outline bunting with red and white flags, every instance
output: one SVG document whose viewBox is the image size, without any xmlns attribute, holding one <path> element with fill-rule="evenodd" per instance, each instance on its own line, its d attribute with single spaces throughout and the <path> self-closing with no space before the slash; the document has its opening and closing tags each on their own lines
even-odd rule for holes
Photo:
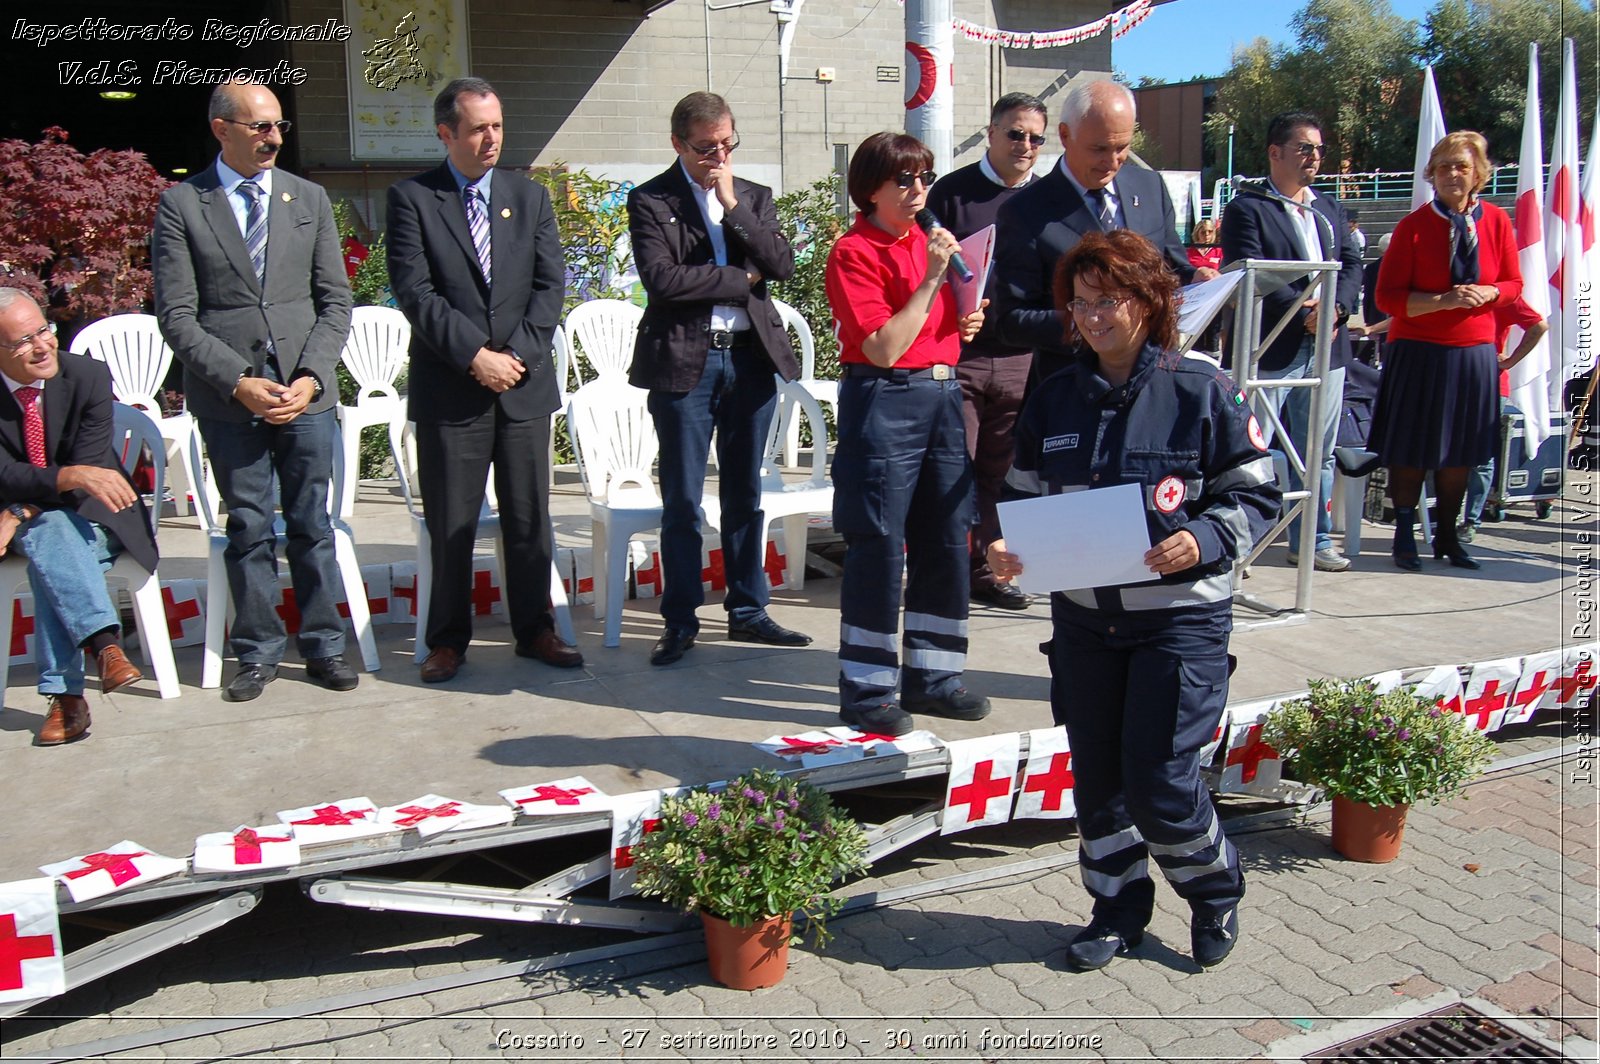
<svg viewBox="0 0 1600 1064">
<path fill-rule="evenodd" d="M 202 834 L 196 838 L 191 863 L 195 872 L 241 872 L 294 866 L 300 863 L 300 848 L 290 829 L 282 824 L 268 826 L 249 827 L 242 825 L 233 831 Z"/>
<path fill-rule="evenodd" d="M 1382 695 L 1401 685 L 1404 673 L 1400 670 L 1387 670 L 1365 678 L 1374 685 L 1375 694 Z"/>
<path fill-rule="evenodd" d="M 1549 279 L 1550 365 L 1547 401 L 1550 409 L 1559 410 L 1563 401 L 1563 386 L 1579 363 L 1581 335 L 1578 295 L 1584 274 L 1579 196 L 1580 183 L 1579 162 L 1578 104 L 1574 45 L 1571 39 L 1564 40 L 1561 92 L 1552 148 L 1545 209 L 1546 270 L 1543 275 Z"/>
<path fill-rule="evenodd" d="M 1502 727 L 1523 723 L 1532 718 L 1537 710 L 1545 706 L 1552 686 L 1561 675 L 1563 652 L 1558 650 L 1529 655 L 1523 659 L 1520 677 L 1502 721 Z"/>
<path fill-rule="evenodd" d="M 508 825 L 515 816 L 514 810 L 505 806 L 482 805 L 451 799 L 435 794 L 427 794 L 408 802 L 378 810 L 379 823 L 401 830 L 415 830 L 423 838 L 449 831 L 459 831 Z"/>
<path fill-rule="evenodd" d="M 982 826 L 1005 823 L 1010 819 L 1014 789 L 1020 755 L 1020 735 L 1015 732 L 951 742 L 947 745 L 950 766 L 940 835 L 946 835 Z"/>
<path fill-rule="evenodd" d="M 1546 250 L 1544 238 L 1543 151 L 1537 44 L 1530 42 L 1527 94 L 1519 160 L 1517 198 L 1512 214 L 1520 268 L 1524 281 L 1522 299 L 1532 310 L 1549 319 L 1551 294 L 1542 280 L 1546 275 Z M 1525 454 L 1531 458 L 1550 431 L 1549 378 L 1551 363 L 1551 347 L 1548 333 L 1523 360 L 1510 370 L 1510 402 L 1525 414 Z M 1507 338 L 1507 349 L 1514 350 L 1521 342 L 1525 330 L 1516 325 Z"/>
<path fill-rule="evenodd" d="M 1067 819 L 1076 816 L 1075 785 L 1072 757 L 1064 727 L 1029 731 L 1029 753 L 1016 801 L 1014 818 Z"/>
<path fill-rule="evenodd" d="M 1458 669 L 1452 665 L 1440 665 L 1432 668 L 1412 690 L 1415 696 L 1432 702 L 1445 712 L 1459 714 L 1463 713 L 1463 697 L 1464 689 Z"/>
<path fill-rule="evenodd" d="M 184 872 L 188 866 L 187 860 L 161 856 L 132 841 L 126 840 L 104 850 L 39 867 L 40 871 L 61 881 L 74 902 L 82 902 Z"/>
<path fill-rule="evenodd" d="M 835 726 L 826 729 L 826 734 L 848 743 L 866 747 L 866 757 L 873 757 L 900 754 L 908 754 L 935 749 L 944 744 L 933 732 L 923 729 L 917 729 L 899 736 L 894 736 L 878 733 L 864 732 L 848 726 Z"/>
<path fill-rule="evenodd" d="M 633 792 L 612 799 L 612 838 L 611 843 L 612 865 L 609 888 L 609 899 L 614 900 L 636 893 L 632 850 L 647 833 L 654 831 L 659 823 L 662 801 L 669 792 L 663 791 Z"/>
<path fill-rule="evenodd" d="M 781 733 L 752 744 L 764 752 L 807 768 L 819 767 L 862 759 L 867 755 L 864 744 L 851 743 L 821 730 L 797 730 L 789 734 Z"/>
<path fill-rule="evenodd" d="M 1431 65 L 1425 67 L 1416 148 L 1414 158 L 1414 180 L 1410 208 L 1415 211 L 1433 200 L 1433 188 L 1427 177 L 1427 163 L 1433 148 L 1447 134 Z"/>
<path fill-rule="evenodd" d="M 588 813 L 610 808 L 612 799 L 584 776 L 560 779 L 552 782 L 501 790 L 497 793 L 521 815 L 532 816 Z"/>
<path fill-rule="evenodd" d="M 1561 674 L 1552 686 L 1549 696 L 1551 708 L 1571 708 L 1579 706 L 1592 699 L 1600 674 L 1599 647 L 1592 643 L 1586 646 L 1568 648 L 1564 653 Z"/>
<path fill-rule="evenodd" d="M 392 832 L 398 830 L 381 824 L 378 819 L 377 808 L 370 798 L 356 797 L 291 810 L 281 811 L 277 814 L 280 822 L 290 827 L 297 842 L 302 846 L 344 841 Z"/>
<path fill-rule="evenodd" d="M 1468 725 L 1481 732 L 1492 732 L 1501 728 L 1522 673 L 1522 661 L 1519 656 L 1474 664 L 1462 695 L 1462 713 Z"/>
<path fill-rule="evenodd" d="M 60 936 L 55 880 L 45 877 L 0 884 L 0 1003 L 28 1001 L 55 996 L 65 992 L 64 954 Z"/>
<path fill-rule="evenodd" d="M 1230 720 L 1225 756 L 1217 788 L 1220 793 L 1243 793 L 1277 796 L 1282 786 L 1283 754 L 1263 739 L 1263 719 L 1278 703 L 1279 699 L 1265 699 L 1230 708 Z"/>
</svg>

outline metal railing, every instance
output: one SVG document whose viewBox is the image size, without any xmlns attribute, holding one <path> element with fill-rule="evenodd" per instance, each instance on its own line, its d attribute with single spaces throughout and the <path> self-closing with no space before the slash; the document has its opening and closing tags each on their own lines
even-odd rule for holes
<svg viewBox="0 0 1600 1064">
<path fill-rule="evenodd" d="M 1332 195 L 1342 200 L 1410 199 L 1415 174 L 1410 171 L 1322 175 L 1311 186 L 1321 194 Z M 1485 196 L 1516 195 L 1520 166 L 1509 164 L 1496 168 L 1484 192 Z M 1216 216 L 1235 193 L 1230 178 L 1223 178 L 1215 183 Z M 1540 187 L 1546 187 L 1550 168 L 1546 163 L 1541 174 Z"/>
</svg>

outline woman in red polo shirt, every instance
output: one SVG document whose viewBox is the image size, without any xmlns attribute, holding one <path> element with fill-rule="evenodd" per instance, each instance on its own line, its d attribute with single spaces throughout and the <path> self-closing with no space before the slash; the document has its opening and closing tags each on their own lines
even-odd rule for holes
<svg viewBox="0 0 1600 1064">
<path fill-rule="evenodd" d="M 837 447 L 831 470 L 835 488 L 834 527 L 847 541 L 841 592 L 840 701 L 843 722 L 866 731 L 899 735 L 913 727 L 908 711 L 965 720 L 982 719 L 990 704 L 964 687 L 970 569 L 967 538 L 975 519 L 973 484 L 968 460 L 960 385 L 954 372 L 962 341 L 975 335 L 984 320 L 981 308 L 961 319 L 945 275 L 958 241 L 943 227 L 924 234 L 915 221 L 935 177 L 930 149 L 908 134 L 877 133 L 863 142 L 852 159 L 846 184 L 860 214 L 830 252 L 825 281 L 840 346 L 841 373 Z M 898 631 L 903 568 L 906 575 L 902 672 Z"/>
<path fill-rule="evenodd" d="M 1434 469 L 1437 494 L 1434 555 L 1464 569 L 1480 568 L 1459 542 L 1457 526 L 1470 470 L 1490 458 L 1497 447 L 1499 424 L 1495 319 L 1497 305 L 1514 301 L 1521 295 L 1522 282 L 1512 226 L 1506 214 L 1477 195 L 1492 175 L 1484 138 L 1476 132 L 1450 133 L 1433 147 L 1425 173 L 1434 187 L 1434 200 L 1402 219 L 1382 260 L 1376 292 L 1379 308 L 1392 316 L 1385 349 L 1385 366 L 1368 443 L 1389 469 L 1389 487 L 1395 506 L 1394 564 L 1405 570 L 1420 571 L 1413 528 L 1424 475 Z"/>
</svg>

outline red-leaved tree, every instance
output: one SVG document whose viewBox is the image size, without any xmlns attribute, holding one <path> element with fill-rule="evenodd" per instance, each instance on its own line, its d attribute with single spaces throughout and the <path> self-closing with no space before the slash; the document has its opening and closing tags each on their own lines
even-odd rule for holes
<svg viewBox="0 0 1600 1064">
<path fill-rule="evenodd" d="M 147 248 L 161 192 L 170 185 L 138 151 L 100 149 L 86 156 L 68 143 L 67 131 L 50 126 L 36 145 L 18 139 L 0 141 L 0 285 L 22 289 L 46 307 L 49 318 L 62 322 L 88 322 L 113 313 L 145 311 L 153 293 Z"/>
</svg>

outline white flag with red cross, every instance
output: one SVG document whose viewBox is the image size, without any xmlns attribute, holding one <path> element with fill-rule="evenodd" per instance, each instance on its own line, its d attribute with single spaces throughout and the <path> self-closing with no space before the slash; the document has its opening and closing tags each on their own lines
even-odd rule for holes
<svg viewBox="0 0 1600 1064">
<path fill-rule="evenodd" d="M 500 574 L 496 565 L 496 559 L 491 555 L 474 555 L 470 596 L 473 616 L 499 615 L 505 612 Z"/>
<path fill-rule="evenodd" d="M 1265 699 L 1230 707 L 1226 751 L 1217 787 L 1218 793 L 1244 793 L 1279 796 L 1282 786 L 1283 755 L 1262 738 L 1262 720 L 1278 703 L 1278 699 Z"/>
<path fill-rule="evenodd" d="M 60 995 L 65 992 L 64 954 L 60 937 L 55 880 L 47 877 L 0 884 L 0 1003 L 28 1001 Z"/>
<path fill-rule="evenodd" d="M 1452 665 L 1433 666 L 1412 690 L 1416 697 L 1429 701 L 1446 712 L 1460 714 L 1464 711 L 1464 688 L 1457 667 Z"/>
<path fill-rule="evenodd" d="M 379 822 L 377 808 L 369 797 L 355 797 L 279 812 L 277 816 L 282 824 L 289 825 L 297 842 L 303 846 L 345 841 L 393 832 L 398 830 Z"/>
<path fill-rule="evenodd" d="M 899 736 L 893 736 L 880 733 L 864 732 L 848 726 L 836 726 L 826 729 L 826 734 L 844 742 L 864 747 L 868 758 L 898 754 L 904 755 L 938 748 L 944 744 L 932 731 L 918 729 Z"/>
<path fill-rule="evenodd" d="M 1232 717 L 1232 710 L 1225 706 L 1212 735 L 1202 747 L 1198 756 L 1198 764 L 1203 769 L 1211 765 L 1226 736 Z"/>
<path fill-rule="evenodd" d="M 59 879 L 66 887 L 72 900 L 79 903 L 184 872 L 188 866 L 187 860 L 161 856 L 132 841 L 125 840 L 107 849 L 40 867 L 41 872 Z"/>
<path fill-rule="evenodd" d="M 195 872 L 243 872 L 295 866 L 300 863 L 300 848 L 291 831 L 284 825 L 250 827 L 241 825 L 233 831 L 202 834 L 196 838 L 191 863 Z"/>
<path fill-rule="evenodd" d="M 1076 817 L 1076 807 L 1074 793 L 1075 781 L 1071 753 L 1064 727 L 1028 731 L 1029 753 L 1023 773 L 1014 813 L 1015 818 L 1065 819 Z"/>
<path fill-rule="evenodd" d="M 1576 78 L 1576 54 L 1573 39 L 1563 40 L 1561 88 L 1549 162 L 1545 202 L 1544 230 L 1550 307 L 1548 341 L 1550 345 L 1549 410 L 1561 410 L 1564 384 L 1587 359 L 1589 342 L 1586 322 L 1591 310 L 1580 302 L 1580 293 L 1587 294 L 1588 278 L 1583 254 L 1579 160 L 1579 100 Z"/>
<path fill-rule="evenodd" d="M 8 649 L 11 665 L 26 664 L 35 661 L 35 629 L 36 623 L 32 596 L 25 594 L 14 596 L 11 636 L 11 644 Z"/>
<path fill-rule="evenodd" d="M 168 634 L 173 646 L 201 645 L 204 640 L 205 621 L 201 581 L 189 579 L 162 581 L 161 593 L 164 612 L 168 628 Z"/>
<path fill-rule="evenodd" d="M 1552 686 L 1561 675 L 1563 652 L 1556 650 L 1530 655 L 1522 659 L 1521 672 L 1501 722 L 1502 727 L 1523 723 L 1531 719 L 1539 708 L 1544 705 Z"/>
<path fill-rule="evenodd" d="M 1521 141 L 1515 208 L 1512 213 L 1519 265 L 1524 279 L 1521 300 L 1542 318 L 1550 317 L 1550 297 L 1544 231 L 1543 147 L 1537 43 L 1528 43 L 1529 67 Z M 1552 363 L 1550 337 L 1546 336 L 1509 372 L 1510 400 L 1524 415 L 1523 443 L 1526 457 L 1531 458 L 1550 432 L 1549 377 Z M 1506 350 L 1515 350 L 1522 342 L 1526 331 L 1520 326 L 1513 326 L 1506 339 Z"/>
<path fill-rule="evenodd" d="M 863 759 L 866 755 L 865 744 L 853 743 L 820 730 L 797 730 L 791 734 L 779 734 L 753 744 L 759 750 L 807 768 L 819 767 Z"/>
<path fill-rule="evenodd" d="M 1467 723 L 1480 732 L 1493 732 L 1502 727 L 1510 702 L 1522 673 L 1522 658 L 1514 657 L 1474 664 L 1464 688 L 1462 700 L 1462 712 Z"/>
<path fill-rule="evenodd" d="M 950 767 L 940 835 L 946 835 L 982 826 L 1006 823 L 1010 818 L 1017 772 L 1020 759 L 1020 733 L 1006 733 L 971 739 L 954 741 L 947 744 Z"/>
<path fill-rule="evenodd" d="M 389 565 L 374 564 L 361 566 L 360 572 L 366 595 L 369 615 L 373 624 L 382 623 L 390 614 L 392 597 L 392 571 Z M 339 586 L 336 607 L 340 617 L 346 621 L 350 621 L 350 609 L 342 582 Z"/>
<path fill-rule="evenodd" d="M 448 798 L 435 794 L 427 794 L 408 802 L 380 809 L 378 814 L 380 823 L 401 830 L 414 830 L 424 838 L 450 831 L 460 831 L 508 825 L 516 814 L 508 807 L 475 804 Z"/>
<path fill-rule="evenodd" d="M 501 790 L 497 793 L 518 813 L 529 816 L 587 813 L 610 808 L 612 799 L 582 775 L 544 783 Z"/>
<path fill-rule="evenodd" d="M 415 624 L 417 612 L 417 569 L 414 562 L 397 561 L 391 564 L 390 589 L 390 609 L 387 619 L 389 623 L 404 624 Z"/>
<path fill-rule="evenodd" d="M 1567 648 L 1564 653 L 1561 674 L 1554 683 L 1548 697 L 1553 708 L 1569 708 L 1581 705 L 1593 696 L 1600 671 L 1599 648 L 1593 643 L 1585 646 Z"/>
<path fill-rule="evenodd" d="M 1381 695 L 1388 693 L 1401 685 L 1403 681 L 1403 671 L 1398 669 L 1385 671 L 1366 677 L 1373 685 L 1376 694 Z"/>
<path fill-rule="evenodd" d="M 633 847 L 641 841 L 646 833 L 654 831 L 659 823 L 661 804 L 668 792 L 662 791 L 636 792 L 615 797 L 612 801 L 612 869 L 609 888 L 609 898 L 613 900 L 636 893 Z"/>
<path fill-rule="evenodd" d="M 647 539 L 642 543 L 636 541 L 630 545 L 630 558 L 632 562 L 632 592 L 634 597 L 642 599 L 660 597 L 663 591 L 664 579 L 660 554 L 655 541 Z M 580 561 L 578 569 L 580 594 L 587 592 L 592 598 L 593 590 L 592 570 Z"/>
</svg>

